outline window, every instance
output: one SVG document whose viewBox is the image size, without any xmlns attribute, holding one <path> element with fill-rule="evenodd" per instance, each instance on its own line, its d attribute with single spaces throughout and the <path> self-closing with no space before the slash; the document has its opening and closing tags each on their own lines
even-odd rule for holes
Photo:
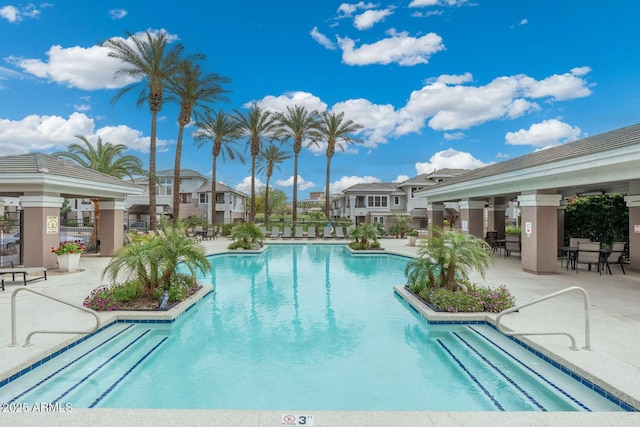
<svg viewBox="0 0 640 427">
<path fill-rule="evenodd" d="M 199 196 L 199 203 L 202 204 L 207 204 L 208 202 L 208 194 L 206 193 L 200 193 Z"/>
<path fill-rule="evenodd" d="M 400 197 L 398 196 L 394 196 L 394 204 L 395 206 L 399 206 L 400 204 Z"/>
<path fill-rule="evenodd" d="M 386 196 L 368 196 L 367 203 L 367 207 L 387 207 L 388 205 L 388 197 Z"/>
<path fill-rule="evenodd" d="M 363 196 L 357 196 L 356 198 L 355 207 L 358 208 L 364 208 L 365 206 L 365 197 Z"/>
<path fill-rule="evenodd" d="M 216 202 L 217 204 L 221 204 L 225 202 L 224 197 L 224 193 L 216 193 Z"/>
<path fill-rule="evenodd" d="M 384 225 L 384 217 L 382 216 L 373 216 L 373 223 L 376 224 Z"/>
<path fill-rule="evenodd" d="M 415 197 L 414 193 L 419 191 L 422 190 L 422 187 L 411 187 L 411 198 L 415 198 Z"/>
</svg>

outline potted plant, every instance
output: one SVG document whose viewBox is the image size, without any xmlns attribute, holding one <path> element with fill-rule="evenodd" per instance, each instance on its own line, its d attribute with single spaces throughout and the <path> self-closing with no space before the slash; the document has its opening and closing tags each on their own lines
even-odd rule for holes
<svg viewBox="0 0 640 427">
<path fill-rule="evenodd" d="M 67 241 L 59 243 L 58 247 L 52 247 L 51 251 L 56 254 L 59 268 L 63 272 L 72 272 L 77 270 L 79 263 L 81 254 L 86 250 L 86 248 L 81 241 Z"/>
<path fill-rule="evenodd" d="M 411 246 L 415 246 L 417 241 L 418 233 L 417 231 L 413 230 L 414 231 L 409 231 L 407 234 L 408 245 Z"/>
</svg>

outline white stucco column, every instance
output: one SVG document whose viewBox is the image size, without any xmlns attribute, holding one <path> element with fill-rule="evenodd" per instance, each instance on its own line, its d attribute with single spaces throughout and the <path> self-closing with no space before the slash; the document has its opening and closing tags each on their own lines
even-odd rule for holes
<svg viewBox="0 0 640 427">
<path fill-rule="evenodd" d="M 123 246 L 123 232 L 124 218 L 125 200 L 119 201 L 101 201 L 99 205 L 101 213 L 100 224 L 100 256 L 112 256 L 115 250 Z"/>
<path fill-rule="evenodd" d="M 537 274 L 557 274 L 558 233 L 557 218 L 561 194 L 527 194 L 518 196 L 518 200 L 522 212 L 521 263 L 523 270 Z"/>
</svg>

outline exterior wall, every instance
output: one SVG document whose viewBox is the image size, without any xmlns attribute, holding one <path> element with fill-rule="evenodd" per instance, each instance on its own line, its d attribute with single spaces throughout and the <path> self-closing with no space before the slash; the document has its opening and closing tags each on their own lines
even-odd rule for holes
<svg viewBox="0 0 640 427">
<path fill-rule="evenodd" d="M 23 222 L 29 226 L 25 227 L 23 240 L 24 252 L 23 262 L 25 267 L 38 267 L 55 268 L 57 265 L 56 255 L 51 252 L 51 247 L 57 247 L 59 243 L 60 233 L 59 234 L 60 225 L 59 221 L 60 215 L 60 209 L 64 200 L 62 197 L 44 196 L 21 196 L 20 199 L 23 209 Z M 48 217 L 54 217 L 58 219 L 58 232 L 49 234 L 48 232 Z"/>
<path fill-rule="evenodd" d="M 555 274 L 558 268 L 557 263 L 558 234 L 557 219 L 561 195 L 557 194 L 531 194 L 518 196 L 522 212 L 521 262 L 523 270 L 538 274 Z M 528 223 L 531 227 L 531 233 L 527 233 Z"/>
</svg>

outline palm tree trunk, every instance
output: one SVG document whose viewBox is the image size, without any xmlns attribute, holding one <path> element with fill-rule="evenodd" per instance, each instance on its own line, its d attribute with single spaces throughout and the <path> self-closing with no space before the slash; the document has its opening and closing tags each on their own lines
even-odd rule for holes
<svg viewBox="0 0 640 427">
<path fill-rule="evenodd" d="M 173 224 L 175 227 L 179 220 L 180 200 L 180 186 L 181 164 L 181 156 L 183 137 L 184 126 L 180 124 L 176 147 L 175 160 L 174 167 L 173 190 Z"/>
<path fill-rule="evenodd" d="M 94 208 L 94 223 L 91 234 L 89 242 L 89 246 L 97 248 L 97 243 L 100 237 L 100 216 L 101 216 L 99 204 L 99 199 L 95 198 L 92 200 Z"/>
<path fill-rule="evenodd" d="M 157 230 L 156 210 L 157 212 L 156 203 L 156 148 L 157 122 L 157 110 L 153 109 L 151 111 L 152 115 L 151 124 L 150 145 L 149 162 L 149 171 L 150 175 L 149 184 L 149 204 L 150 228 L 153 232 Z"/>
<path fill-rule="evenodd" d="M 216 220 L 216 183 L 217 169 L 216 171 L 217 163 L 217 156 L 213 156 L 212 165 L 212 171 L 211 198 L 210 202 L 211 208 L 211 215 L 210 220 L 211 224 L 215 224 Z"/>
<path fill-rule="evenodd" d="M 250 222 L 255 224 L 255 216 L 256 212 L 255 201 L 255 173 L 256 155 L 252 154 L 251 181 L 251 190 L 250 213 Z"/>
<path fill-rule="evenodd" d="M 269 197 L 268 199 L 269 193 L 269 187 L 270 175 L 267 175 L 266 187 L 265 192 L 265 203 L 264 212 L 265 220 L 265 224 L 268 228 L 269 222 L 269 216 L 270 212 L 269 205 Z"/>
<path fill-rule="evenodd" d="M 294 151 L 294 173 L 293 188 L 293 192 L 292 209 L 293 207 L 292 217 L 293 225 L 295 226 L 297 222 L 297 194 L 298 184 L 297 186 L 298 178 L 298 159 L 299 151 Z"/>
<path fill-rule="evenodd" d="M 327 221 L 331 220 L 330 219 L 330 170 L 331 156 L 327 154 L 326 176 L 325 199 L 325 213 Z"/>
</svg>

